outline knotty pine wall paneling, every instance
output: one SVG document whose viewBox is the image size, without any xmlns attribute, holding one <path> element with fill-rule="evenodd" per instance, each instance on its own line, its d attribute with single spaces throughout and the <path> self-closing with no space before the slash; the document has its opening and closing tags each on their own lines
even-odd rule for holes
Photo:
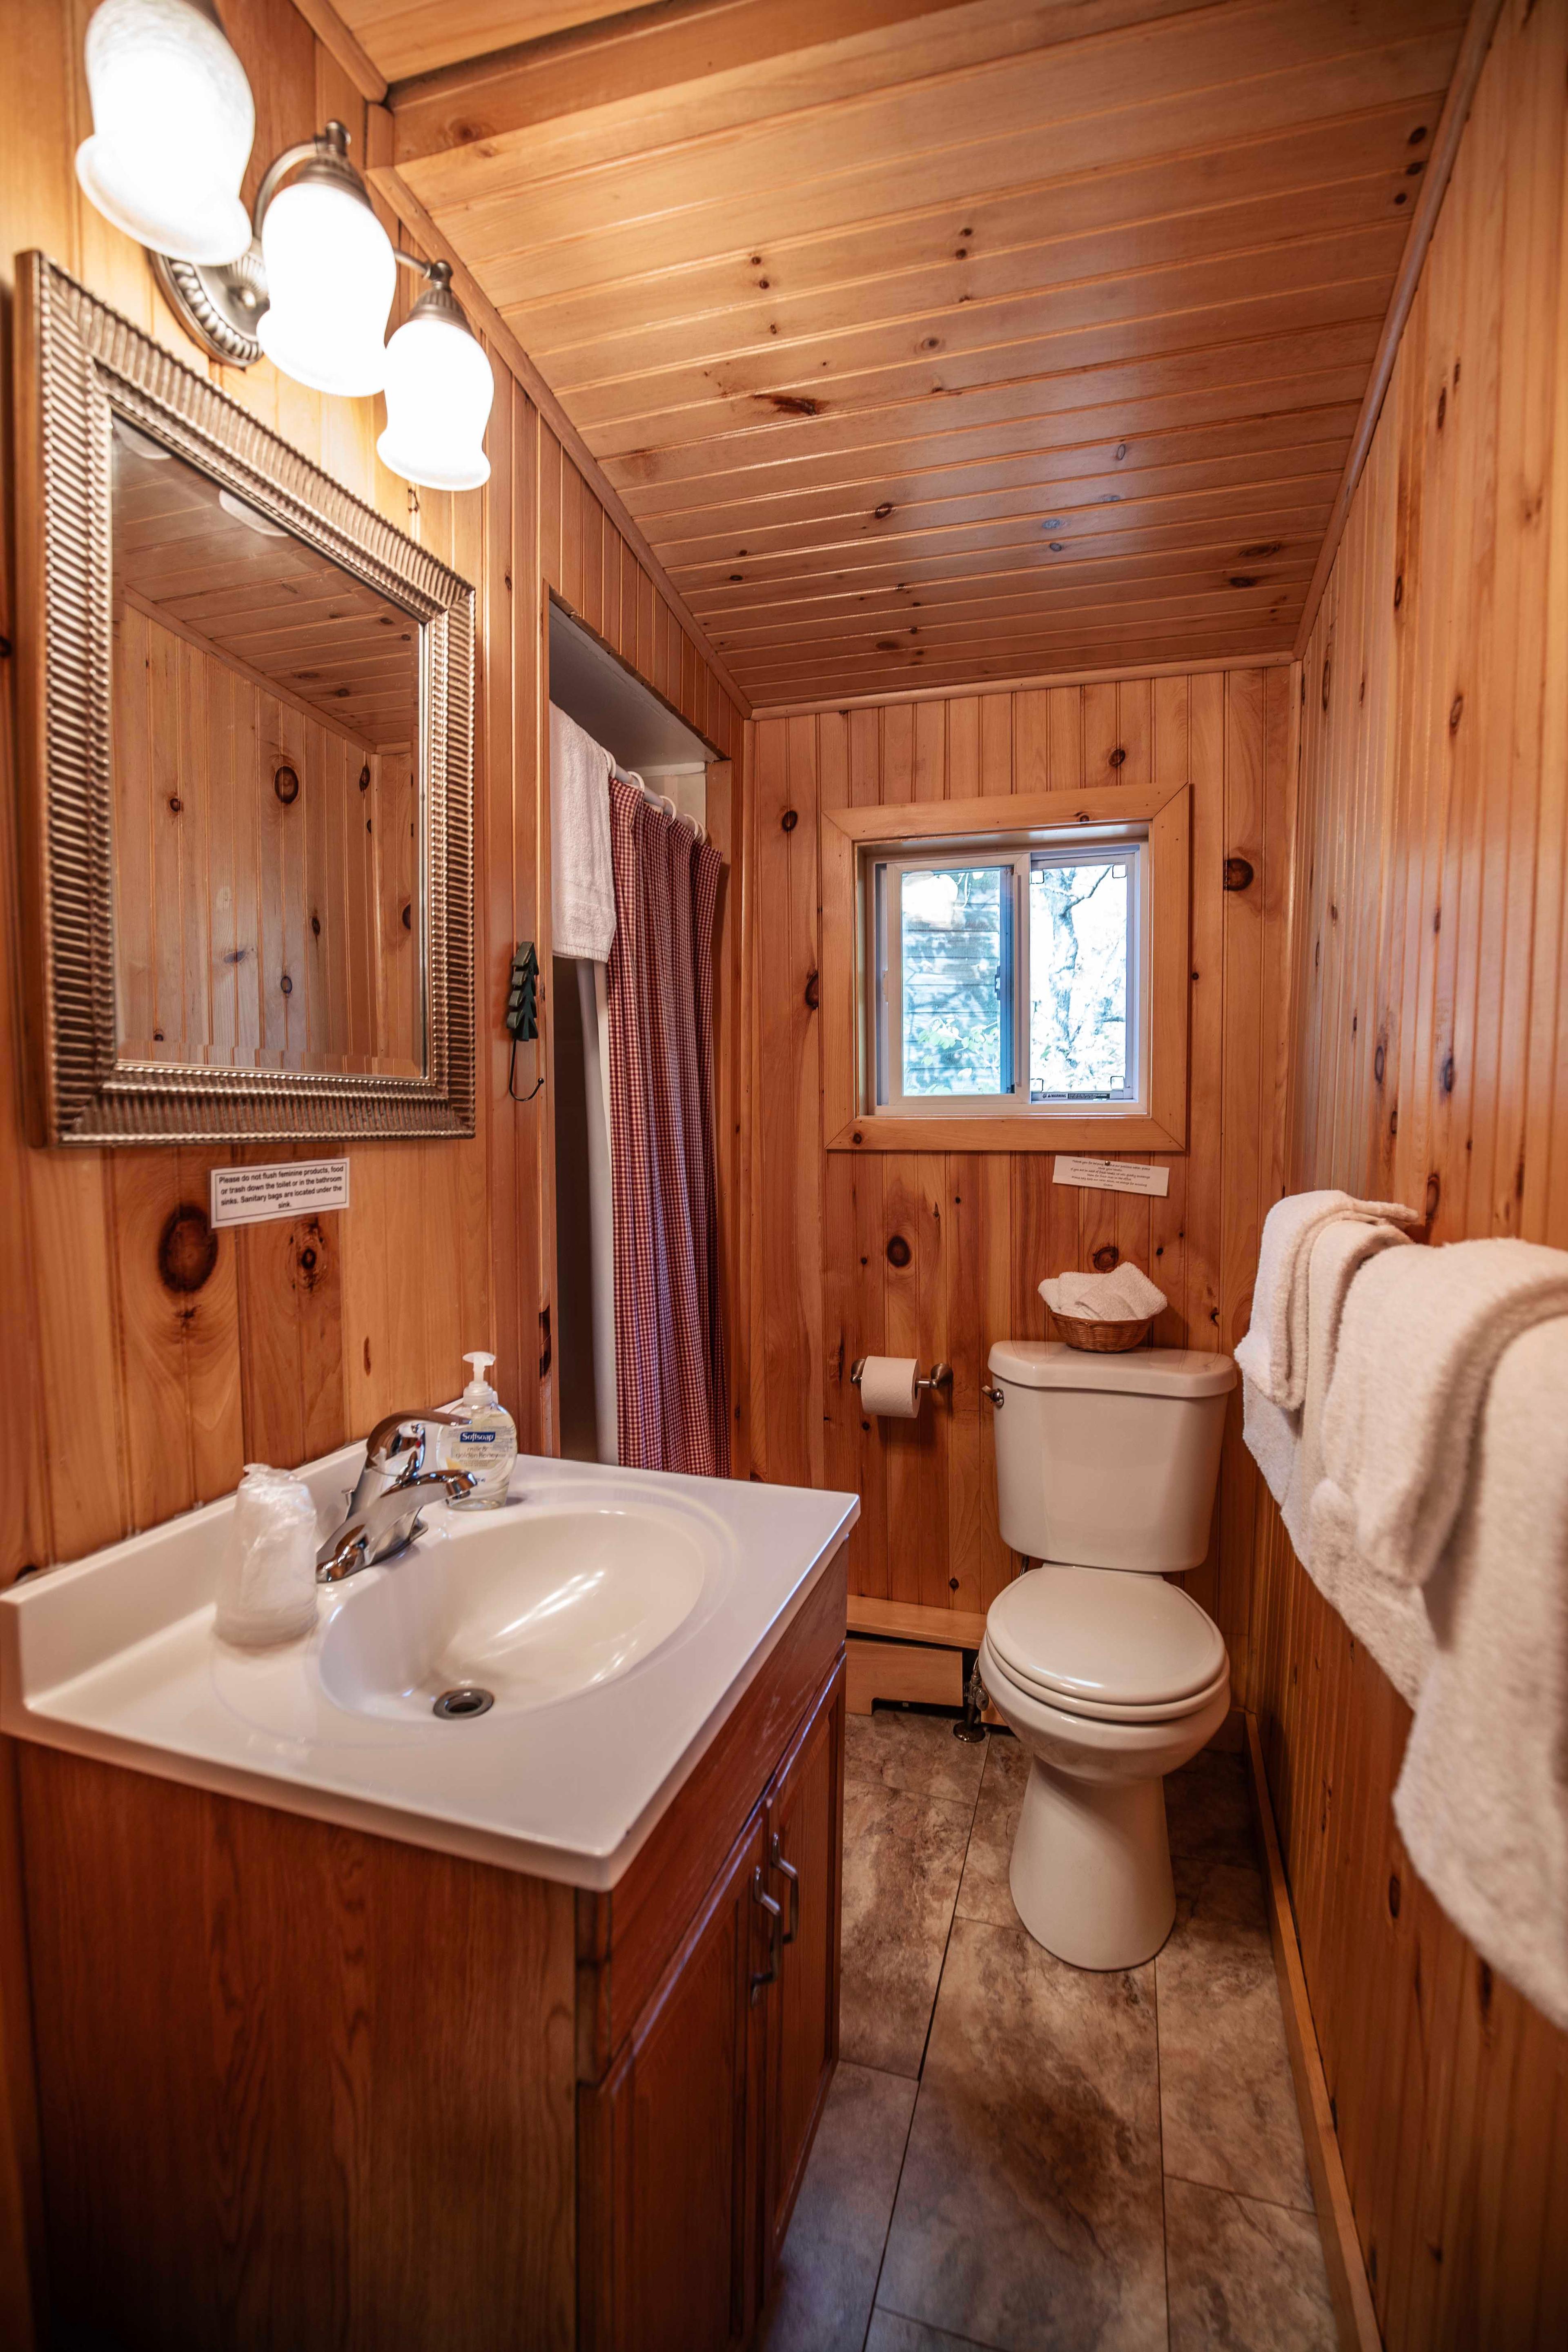
<svg viewBox="0 0 1568 2352">
<path fill-rule="evenodd" d="M 760 1476 L 858 1490 L 863 1516 L 851 1539 L 851 1590 L 867 1597 L 980 1612 L 1020 1566 L 997 1533 L 992 1410 L 979 1393 L 994 1339 L 1050 1335 L 1038 1281 L 1110 1249 L 1151 1273 L 1171 1302 L 1152 1336 L 1154 1343 L 1230 1349 L 1247 1326 L 1261 1217 L 1279 1187 L 1273 1138 L 1281 1130 L 1286 914 L 1293 812 L 1291 673 L 1279 666 L 961 696 L 754 721 L 751 798 L 752 1144 L 750 1183 L 752 1455 Z M 820 963 L 819 824 L 824 809 L 994 795 L 1001 822 L 1012 793 L 1186 780 L 1194 786 L 1190 1150 L 1171 1156 L 1168 1197 L 1117 1196 L 1054 1186 L 1050 1154 L 826 1152 L 823 1147 L 819 1015 L 810 1001 Z M 1226 1632 L 1239 1699 L 1249 1676 L 1250 1578 L 1258 1480 L 1239 1439 L 1239 1410 L 1232 1417 L 1210 1558 L 1189 1583 Z M 951 1360 L 953 1394 L 908 1424 L 863 1416 L 848 1371 L 866 1351 Z M 1254 877 L 1245 890 L 1225 888 L 1226 859 L 1245 858 Z M 902 1267 L 887 1255 L 895 1234 L 910 1246 Z"/>
<path fill-rule="evenodd" d="M 479 1076 L 474 1139 L 354 1144 L 350 1210 L 220 1234 L 211 1252 L 205 1225 L 208 1172 L 216 1160 L 287 1158 L 288 1148 L 41 1150 L 26 1143 L 15 923 L 0 957 L 0 1360 L 5 1370 L 0 1488 L 0 1579 L 76 1557 L 227 1491 L 249 1459 L 292 1465 L 365 1431 L 382 1411 L 452 1393 L 465 1347 L 488 1343 L 525 1450 L 553 1444 L 546 1339 L 553 1262 L 547 1095 L 526 1109 L 508 1100 L 502 1010 L 512 944 L 531 937 L 549 972 L 548 793 L 541 791 L 545 580 L 559 577 L 560 452 L 522 388 L 500 367 L 487 442 L 493 474 L 484 492 L 460 497 L 412 489 L 376 458 L 381 404 L 319 398 L 263 363 L 248 373 L 213 371 L 224 390 L 475 583 L 479 600 L 475 831 Z M 91 121 L 80 62 L 89 0 L 19 0 L 6 18 L 8 75 L 0 96 L 0 391 L 5 506 L 11 506 L 12 257 L 37 246 L 188 364 L 205 367 L 155 290 L 143 252 L 110 227 L 79 194 L 72 159 Z M 339 116 L 360 160 L 390 152 L 390 121 L 364 100 L 289 0 L 221 0 L 223 18 L 256 93 L 257 133 L 245 198 L 276 152 Z M 37 2242 L 37 2171 L 20 1953 L 0 1947 L 0 2336 L 29 2341 L 27 2239 Z M 613 641 L 671 699 L 720 746 L 739 750 L 741 722 L 694 638 L 678 637 L 662 597 L 616 534 L 605 528 L 584 578 L 623 597 Z M 16 889 L 16 745 L 11 664 L 0 658 L 0 893 Z M 0 590 L 0 637 L 16 636 L 8 520 Z M 0 1754 L 1 1865 L 11 1843 L 11 1759 Z M 539 1068 L 547 1067 L 549 1002 L 542 989 Z M 579 519 L 595 506 L 584 484 L 573 509 Z M 537 1073 L 520 1055 L 520 1094 Z"/>
<path fill-rule="evenodd" d="M 1568 1246 L 1568 1023 L 1563 1016 L 1568 883 L 1568 446 L 1564 207 L 1568 195 L 1568 0 L 1506 0 L 1342 541 L 1299 675 L 1301 751 L 1288 1176 L 1291 1190 L 1331 1184 L 1426 1209 L 1434 1243 L 1497 1234 Z M 1408 1708 L 1308 1580 L 1266 1495 L 1258 1512 L 1252 1683 L 1312 2007 L 1372 2291 L 1388 2349 L 1560 2347 L 1568 2338 L 1568 2043 L 1459 1935 L 1410 1867 L 1390 1810 L 1411 1718 Z"/>
</svg>

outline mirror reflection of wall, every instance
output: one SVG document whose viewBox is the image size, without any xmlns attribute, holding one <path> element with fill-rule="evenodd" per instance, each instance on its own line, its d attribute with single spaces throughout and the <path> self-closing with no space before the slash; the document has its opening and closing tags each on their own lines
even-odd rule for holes
<svg viewBox="0 0 1568 2352">
<path fill-rule="evenodd" d="M 414 1076 L 422 1066 L 420 815 L 415 750 L 419 736 L 419 621 L 118 415 L 112 438 L 114 856 L 119 1058 L 240 1068 Z"/>
</svg>

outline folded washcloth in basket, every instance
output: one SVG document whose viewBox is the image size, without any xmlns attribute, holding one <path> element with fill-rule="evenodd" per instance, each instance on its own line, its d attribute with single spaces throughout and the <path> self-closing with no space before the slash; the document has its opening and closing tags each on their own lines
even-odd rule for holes
<svg viewBox="0 0 1568 2352">
<path fill-rule="evenodd" d="M 1110 1274 L 1066 1273 L 1039 1284 L 1039 1293 L 1053 1313 L 1071 1318 L 1096 1321 L 1129 1321 L 1149 1319 L 1165 1308 L 1167 1297 L 1131 1262 L 1120 1265 Z"/>
</svg>

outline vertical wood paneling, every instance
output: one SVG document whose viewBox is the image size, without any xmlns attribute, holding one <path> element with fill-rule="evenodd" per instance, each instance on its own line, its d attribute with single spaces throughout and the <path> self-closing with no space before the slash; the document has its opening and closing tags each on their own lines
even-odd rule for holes
<svg viewBox="0 0 1568 2352">
<path fill-rule="evenodd" d="M 1568 1246 L 1568 1081 L 1561 1016 L 1568 822 L 1568 450 L 1557 427 L 1568 383 L 1563 238 L 1568 27 L 1565 0 L 1508 0 L 1477 96 L 1369 457 L 1298 680 L 1300 745 L 1286 1155 L 1263 1192 L 1334 1185 L 1426 1209 L 1435 1241 L 1503 1233 Z M 1267 1494 L 1257 1511 L 1252 1678 L 1317 2028 L 1370 2282 L 1389 2352 L 1559 2346 L 1568 2326 L 1568 2042 L 1479 1959 L 1412 1872 L 1390 1810 L 1410 1712 L 1304 1575 Z"/>
<path fill-rule="evenodd" d="M 1160 1344 L 1230 1347 L 1245 1327 L 1283 1082 L 1281 961 L 1289 852 L 1288 672 L 1228 674 L 967 696 L 754 723 L 752 879 L 758 912 L 752 1000 L 757 1140 L 752 1169 L 754 1466 L 761 1476 L 854 1488 L 863 1506 L 851 1549 L 851 1589 L 870 1597 L 981 1610 L 1017 1567 L 997 1530 L 991 1407 L 978 1394 L 990 1345 L 999 1337 L 1047 1335 L 1039 1280 L 1110 1251 L 1151 1270 L 1171 1300 L 1156 1335 Z M 1193 780 L 1194 810 L 1192 1154 L 1172 1156 L 1170 1197 L 1153 1202 L 1056 1187 L 1048 1154 L 828 1154 L 824 1152 L 814 1013 L 804 1012 L 804 982 L 820 965 L 815 829 L 819 809 L 1071 787 L 1089 776 L 1101 782 Z M 1230 1641 L 1238 1696 L 1246 1685 L 1255 1487 L 1237 1419 L 1226 1458 L 1213 1557 L 1192 1581 Z M 847 1372 L 868 1351 L 948 1358 L 954 1366 L 953 1398 L 904 1424 L 863 1416 Z M 1256 878 L 1244 893 L 1223 890 L 1225 858 L 1245 855 Z M 814 1460 L 809 1431 L 821 1421 L 826 1439 Z M 896 1239 L 909 1244 L 905 1265 L 889 1260 Z"/>
</svg>

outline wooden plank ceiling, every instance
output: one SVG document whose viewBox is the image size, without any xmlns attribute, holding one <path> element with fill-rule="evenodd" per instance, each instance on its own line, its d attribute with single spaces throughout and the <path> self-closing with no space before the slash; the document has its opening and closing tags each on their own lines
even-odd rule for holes
<svg viewBox="0 0 1568 2352">
<path fill-rule="evenodd" d="M 1104 666 L 1276 654 L 1289 648 L 1339 478 L 1463 27 L 1463 0 L 696 0 L 556 35 L 394 88 L 395 177 L 413 211 L 467 267 L 530 354 L 755 706 Z M 345 11 L 379 67 L 391 72 L 406 10 L 362 0 Z M 497 4 L 446 10 L 442 22 L 516 35 L 534 12 Z"/>
<path fill-rule="evenodd" d="M 114 436 L 112 534 L 115 592 L 261 687 L 309 709 L 367 750 L 410 746 L 417 735 L 419 672 L 417 621 L 303 541 L 268 529 L 266 520 L 242 506 L 223 509 L 217 483 L 137 435 L 119 428 Z"/>
</svg>

